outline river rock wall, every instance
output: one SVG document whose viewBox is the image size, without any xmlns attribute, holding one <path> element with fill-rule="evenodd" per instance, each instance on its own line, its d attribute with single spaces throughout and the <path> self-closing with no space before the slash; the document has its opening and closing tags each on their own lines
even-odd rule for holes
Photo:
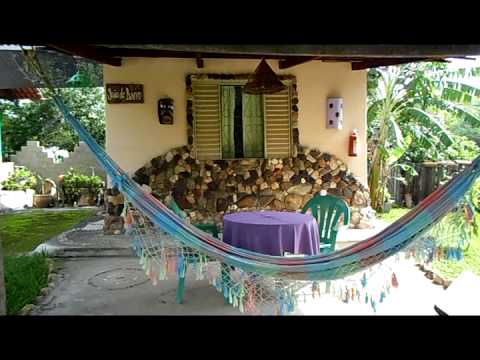
<svg viewBox="0 0 480 360">
<path fill-rule="evenodd" d="M 345 199 L 351 208 L 352 212 L 351 227 L 358 228 L 370 228 L 372 215 L 368 210 L 370 201 L 368 190 L 349 172 L 345 163 L 331 154 L 299 146 L 296 157 L 277 159 L 250 159 L 203 161 L 193 158 L 192 146 L 186 145 L 172 150 L 153 159 L 143 167 L 137 170 L 133 178 L 141 185 L 148 185 L 156 197 L 168 203 L 169 197 L 173 197 L 178 204 L 189 216 L 192 223 L 214 222 L 221 226 L 224 213 L 257 209 L 269 209 L 291 211 L 299 210 L 317 193 L 322 190 Z"/>
</svg>

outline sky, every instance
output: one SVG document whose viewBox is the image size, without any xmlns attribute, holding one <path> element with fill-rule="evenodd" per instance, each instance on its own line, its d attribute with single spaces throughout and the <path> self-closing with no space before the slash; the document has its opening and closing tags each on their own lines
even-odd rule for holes
<svg viewBox="0 0 480 360">
<path fill-rule="evenodd" d="M 452 62 L 447 65 L 451 70 L 455 69 L 473 67 L 480 67 L 480 56 L 471 57 L 476 59 L 474 60 L 452 59 L 447 59 Z M 480 77 L 473 77 L 465 81 L 465 83 L 475 86 L 479 88 L 480 88 Z"/>
</svg>

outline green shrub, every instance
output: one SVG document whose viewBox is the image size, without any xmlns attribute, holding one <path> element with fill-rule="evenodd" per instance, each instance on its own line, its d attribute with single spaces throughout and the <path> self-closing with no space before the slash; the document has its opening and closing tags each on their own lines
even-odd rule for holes
<svg viewBox="0 0 480 360">
<path fill-rule="evenodd" d="M 4 190 L 24 190 L 31 189 L 35 190 L 38 182 L 37 175 L 32 172 L 26 168 L 22 167 L 17 167 L 12 175 L 6 180 L 2 182 L 2 186 Z"/>
<path fill-rule="evenodd" d="M 63 185 L 66 197 L 68 202 L 72 203 L 79 200 L 82 193 L 86 188 L 89 192 L 96 193 L 103 187 L 103 181 L 101 177 L 97 176 L 90 176 L 82 174 L 74 169 L 70 169 L 65 175 L 63 181 Z"/>
<path fill-rule="evenodd" d="M 29 255 L 16 256 L 6 256 L 4 259 L 5 275 L 7 310 L 7 314 L 13 315 L 17 313 L 26 305 L 33 302 L 40 294 L 40 290 L 48 285 L 48 280 L 49 268 L 46 256 L 39 254 L 28 256 Z"/>
</svg>

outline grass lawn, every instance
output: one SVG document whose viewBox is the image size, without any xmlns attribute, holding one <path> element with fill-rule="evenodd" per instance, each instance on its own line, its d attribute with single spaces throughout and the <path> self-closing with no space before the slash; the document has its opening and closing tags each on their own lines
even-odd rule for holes
<svg viewBox="0 0 480 360">
<path fill-rule="evenodd" d="M 74 210 L 58 211 L 36 210 L 0 215 L 0 238 L 5 256 L 4 260 L 7 308 L 7 314 L 15 314 L 27 304 L 32 303 L 39 294 L 41 289 L 48 285 L 48 263 L 45 255 L 37 254 L 31 256 L 21 255 L 33 250 L 40 244 L 52 237 L 58 235 L 90 217 L 94 214 L 94 210 L 90 209 Z"/>
<path fill-rule="evenodd" d="M 84 220 L 86 220 L 94 214 L 94 210 L 90 209 L 81 209 L 77 210 L 55 211 L 37 210 L 0 215 L 0 237 L 5 255 L 16 255 L 34 250 L 37 246 L 50 238 L 55 236 L 65 231 Z"/>
<path fill-rule="evenodd" d="M 436 270 L 442 275 L 448 279 L 454 279 L 460 275 L 462 271 L 467 270 L 472 272 L 480 276 L 480 233 L 472 240 L 468 249 L 465 253 L 465 257 L 464 261 L 454 261 L 450 260 L 434 261 L 433 265 Z M 477 221 L 480 221 L 480 214 L 477 214 Z"/>
<path fill-rule="evenodd" d="M 47 259 L 44 255 L 38 254 L 31 256 L 26 255 L 18 256 L 6 256 L 4 260 L 7 310 L 7 315 L 12 315 L 17 313 L 26 305 L 33 302 L 40 293 L 40 290 L 48 285 L 48 280 L 49 268 Z"/>
<path fill-rule="evenodd" d="M 433 265 L 434 269 L 442 276 L 450 280 L 459 276 L 462 271 L 467 270 L 480 275 L 480 234 L 473 239 L 472 240 L 470 246 L 465 253 L 465 258 L 463 261 L 445 260 L 434 260 Z M 378 217 L 384 221 L 392 223 L 410 210 L 406 208 L 394 208 L 389 213 L 383 214 L 378 214 Z M 480 222 L 480 214 L 477 214 L 478 221 Z"/>
<path fill-rule="evenodd" d="M 386 213 L 378 213 L 377 216 L 380 219 L 384 220 L 385 222 L 392 223 L 405 214 L 411 210 L 412 209 L 406 208 L 392 208 L 390 212 Z"/>
</svg>

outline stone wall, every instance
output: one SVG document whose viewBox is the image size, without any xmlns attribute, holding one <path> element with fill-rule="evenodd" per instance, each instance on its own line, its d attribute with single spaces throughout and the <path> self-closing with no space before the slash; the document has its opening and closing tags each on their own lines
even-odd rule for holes
<svg viewBox="0 0 480 360">
<path fill-rule="evenodd" d="M 21 210 L 33 207 L 33 198 L 35 191 L 31 189 L 28 189 L 24 191 L 18 190 L 12 191 L 0 190 L 0 213 L 13 210 Z"/>
<path fill-rule="evenodd" d="M 43 146 L 37 141 L 28 141 L 26 145 L 21 148 L 16 154 L 11 156 L 11 160 L 18 166 L 25 166 L 30 170 L 38 174 L 44 179 L 49 178 L 57 182 L 59 175 L 64 174 L 71 168 L 72 168 L 86 175 L 91 175 L 93 167 L 96 175 L 106 178 L 105 171 L 100 167 L 91 151 L 84 142 L 80 142 L 64 161 L 60 163 L 54 163 L 53 159 L 49 157 Z"/>
<path fill-rule="evenodd" d="M 157 157 L 135 172 L 133 179 L 141 185 L 146 184 L 152 189 L 152 194 L 168 204 L 171 195 L 181 208 L 186 211 L 193 223 L 214 222 L 221 226 L 224 213 L 253 209 L 267 209 L 296 211 L 300 209 L 317 193 L 322 190 L 345 199 L 352 209 L 352 217 L 351 226 L 357 228 L 370 227 L 368 210 L 370 201 L 368 190 L 348 171 L 347 167 L 341 160 L 330 154 L 314 149 L 310 149 L 299 146 L 296 157 L 281 159 L 250 159 L 203 161 L 193 158 L 192 147 L 189 145 L 173 149 L 165 154 Z"/>
</svg>

